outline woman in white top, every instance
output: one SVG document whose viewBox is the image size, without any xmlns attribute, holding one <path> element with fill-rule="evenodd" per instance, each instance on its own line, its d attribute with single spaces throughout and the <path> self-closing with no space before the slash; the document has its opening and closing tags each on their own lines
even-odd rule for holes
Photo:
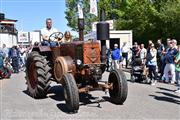
<svg viewBox="0 0 180 120">
<path fill-rule="evenodd" d="M 149 50 L 147 52 L 147 66 L 149 69 L 149 74 L 151 81 L 151 85 L 155 85 L 155 84 L 157 81 L 157 74 L 156 70 L 157 62 L 157 58 L 156 57 L 157 51 L 154 47 L 154 46 L 153 42 L 151 45 L 150 43 Z M 154 75 L 154 80 L 153 78 Z M 152 74 L 153 72 L 153 76 Z"/>
<path fill-rule="evenodd" d="M 130 49 L 130 48 L 127 43 L 128 42 L 123 42 L 123 45 L 121 49 L 122 53 L 123 60 L 125 57 L 126 62 L 125 60 L 125 63 L 127 69 L 128 63 L 128 53 Z"/>
<path fill-rule="evenodd" d="M 144 47 L 144 44 L 141 44 L 140 47 L 141 51 L 140 49 L 140 57 L 142 61 L 143 64 L 145 64 L 145 62 L 147 51 Z"/>
<path fill-rule="evenodd" d="M 63 38 L 62 38 L 61 42 L 64 43 L 68 42 L 72 42 L 72 37 L 70 32 L 68 31 L 66 31 Z"/>
</svg>

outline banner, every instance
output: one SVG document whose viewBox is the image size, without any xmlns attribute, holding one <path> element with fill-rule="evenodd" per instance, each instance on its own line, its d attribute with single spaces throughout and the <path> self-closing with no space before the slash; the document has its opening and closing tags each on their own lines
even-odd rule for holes
<svg viewBox="0 0 180 120">
<path fill-rule="evenodd" d="M 24 43 L 25 41 L 25 43 L 29 42 L 29 33 L 27 32 L 18 32 L 18 42 L 20 43 Z"/>
<path fill-rule="evenodd" d="M 41 38 L 40 31 L 38 32 L 39 31 L 35 32 L 29 32 L 30 43 L 34 44 L 36 42 L 40 43 L 41 42 Z"/>
<path fill-rule="evenodd" d="M 90 13 L 96 15 L 94 16 L 98 16 L 97 3 L 97 1 L 95 0 L 90 0 Z"/>
<path fill-rule="evenodd" d="M 82 8 L 78 3 L 78 10 L 79 18 L 83 18 L 83 12 Z"/>
</svg>

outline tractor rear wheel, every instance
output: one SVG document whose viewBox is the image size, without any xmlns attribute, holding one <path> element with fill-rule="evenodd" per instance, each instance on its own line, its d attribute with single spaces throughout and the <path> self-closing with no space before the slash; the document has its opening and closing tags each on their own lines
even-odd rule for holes
<svg viewBox="0 0 180 120">
<path fill-rule="evenodd" d="M 27 89 L 30 95 L 34 98 L 44 98 L 46 96 L 48 88 L 49 88 L 51 75 L 50 71 L 51 69 L 48 64 L 48 62 L 45 58 L 45 57 L 39 54 L 38 52 L 34 51 L 28 56 L 26 64 L 26 72 L 27 86 L 28 84 Z"/>
<path fill-rule="evenodd" d="M 127 97 L 128 90 L 127 81 L 125 75 L 122 70 L 112 70 L 110 73 L 108 80 L 108 83 L 112 84 L 110 83 L 114 84 L 113 85 L 112 89 L 109 89 L 109 91 L 110 97 L 113 103 L 118 104 L 123 104 Z"/>
<path fill-rule="evenodd" d="M 63 78 L 64 93 L 64 95 L 68 111 L 72 113 L 74 113 L 78 112 L 79 106 L 79 94 L 78 90 L 77 85 L 74 78 L 72 74 L 68 73 L 67 73 L 63 76 L 62 80 Z"/>
</svg>

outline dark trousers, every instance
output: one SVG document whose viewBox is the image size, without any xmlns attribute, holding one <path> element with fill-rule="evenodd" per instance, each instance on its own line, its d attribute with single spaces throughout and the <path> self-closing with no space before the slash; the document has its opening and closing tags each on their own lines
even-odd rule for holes
<svg viewBox="0 0 180 120">
<path fill-rule="evenodd" d="M 154 76 L 154 80 L 157 80 L 157 77 L 156 66 L 150 65 L 148 65 L 149 70 L 149 74 L 151 81 L 153 78 L 153 74 Z"/>
<path fill-rule="evenodd" d="M 157 57 L 157 61 L 158 65 L 157 63 L 158 67 L 158 74 L 160 72 L 161 74 L 162 69 L 161 71 L 162 67 L 162 63 L 161 56 L 159 56 Z"/>
<path fill-rule="evenodd" d="M 18 57 L 12 57 L 12 66 L 15 73 L 18 72 L 19 72 L 19 61 Z"/>
<path fill-rule="evenodd" d="M 41 42 L 42 47 L 43 46 L 47 46 L 54 47 L 58 46 L 58 42 L 56 41 L 45 41 L 45 40 Z"/>
<path fill-rule="evenodd" d="M 162 62 L 161 69 L 161 79 L 163 75 L 164 74 L 164 70 L 165 66 L 166 65 L 165 60 L 160 61 Z"/>
<path fill-rule="evenodd" d="M 126 69 L 128 65 L 128 53 L 122 53 L 123 60 L 125 57 L 126 61 Z"/>
</svg>

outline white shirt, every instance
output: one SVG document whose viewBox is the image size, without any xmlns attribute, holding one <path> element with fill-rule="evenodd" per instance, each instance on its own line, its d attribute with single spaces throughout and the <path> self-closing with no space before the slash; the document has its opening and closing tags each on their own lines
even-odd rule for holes
<svg viewBox="0 0 180 120">
<path fill-rule="evenodd" d="M 150 51 L 151 52 L 147 54 L 148 61 L 149 60 L 155 62 L 157 61 L 156 54 L 157 56 L 157 50 L 155 48 L 151 48 Z"/>
<path fill-rule="evenodd" d="M 141 48 L 140 54 L 140 58 L 143 59 L 146 57 L 147 51 L 144 47 L 142 50 Z"/>
<path fill-rule="evenodd" d="M 20 57 L 25 57 L 26 56 L 26 52 L 25 54 L 26 50 L 25 48 L 19 48 L 20 53 Z"/>
<path fill-rule="evenodd" d="M 48 36 L 49 37 L 52 33 L 57 32 L 59 31 L 57 29 L 52 27 L 53 28 L 49 29 L 45 28 L 41 29 L 41 35 L 46 36 Z"/>
<path fill-rule="evenodd" d="M 129 51 L 130 46 L 129 48 L 127 44 L 121 48 L 123 54 L 124 53 L 128 53 Z"/>
<path fill-rule="evenodd" d="M 70 39 L 66 39 L 64 36 L 61 41 L 62 43 L 71 42 L 73 40 L 69 38 Z"/>
</svg>

